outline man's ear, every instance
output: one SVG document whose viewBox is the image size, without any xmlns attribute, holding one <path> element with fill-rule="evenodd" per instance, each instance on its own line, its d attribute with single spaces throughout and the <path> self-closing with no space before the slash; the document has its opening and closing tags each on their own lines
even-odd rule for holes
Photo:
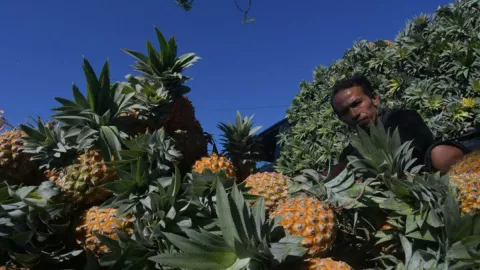
<svg viewBox="0 0 480 270">
<path fill-rule="evenodd" d="M 379 97 L 378 95 L 374 95 L 373 99 L 372 100 L 374 105 L 377 106 L 378 106 L 380 102 Z"/>
</svg>

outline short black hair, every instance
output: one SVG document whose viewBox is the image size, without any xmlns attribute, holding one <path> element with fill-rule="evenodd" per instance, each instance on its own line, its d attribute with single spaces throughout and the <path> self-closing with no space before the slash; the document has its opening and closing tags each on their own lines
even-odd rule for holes
<svg viewBox="0 0 480 270">
<path fill-rule="evenodd" d="M 355 86 L 359 86 L 366 95 L 371 98 L 374 98 L 376 94 L 375 93 L 371 83 L 366 76 L 365 76 L 361 74 L 356 74 L 352 76 L 338 81 L 333 87 L 332 91 L 331 100 L 330 98 L 331 105 L 335 113 L 338 115 L 338 111 L 336 109 L 334 105 L 334 99 L 337 93 L 345 89 L 347 89 Z"/>
</svg>

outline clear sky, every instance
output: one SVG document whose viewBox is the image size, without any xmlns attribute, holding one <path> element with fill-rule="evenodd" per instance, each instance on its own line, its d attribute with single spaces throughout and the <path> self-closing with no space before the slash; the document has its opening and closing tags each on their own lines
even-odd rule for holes
<svg viewBox="0 0 480 270">
<path fill-rule="evenodd" d="M 170 0 L 88 0 L 76 1 L 54 0 L 18 0 L 14 1 L 2 1 L 0 8 L 0 109 L 4 109 L 7 117 L 14 124 L 23 123 L 30 116 L 40 115 L 44 118 L 52 114 L 50 109 L 59 105 L 53 98 L 57 96 L 71 98 L 71 85 L 73 81 L 84 91 L 85 81 L 81 67 L 82 56 L 86 56 L 98 72 L 106 59 L 110 60 L 112 78 L 121 81 L 131 70 L 132 58 L 120 49 L 127 48 L 145 52 L 145 40 L 151 40 L 158 47 L 153 26 L 157 26 L 167 37 L 175 35 L 179 48 L 179 53 L 196 52 L 202 59 L 185 73 L 194 78 L 188 83 L 192 90 L 188 95 L 196 108 L 197 117 L 207 132 L 218 133 L 216 126 L 219 121 L 233 120 L 237 109 L 244 114 L 255 115 L 256 124 L 263 126 L 262 130 L 282 119 L 293 97 L 299 90 L 298 86 L 301 80 L 310 80 L 315 65 L 328 65 L 342 56 L 345 50 L 351 47 L 355 40 L 394 39 L 395 35 L 404 27 L 406 20 L 420 13 L 431 13 L 440 5 L 452 2 L 443 0 L 407 0 L 399 1 L 371 0 L 367 1 L 341 0 L 331 1 L 309 0 L 253 0 L 251 15 L 258 20 L 253 24 L 241 24 L 242 15 L 236 8 L 233 0 L 196 0 L 194 8 L 187 13 Z M 239 0 L 239 4 L 246 4 L 248 0 Z"/>
</svg>

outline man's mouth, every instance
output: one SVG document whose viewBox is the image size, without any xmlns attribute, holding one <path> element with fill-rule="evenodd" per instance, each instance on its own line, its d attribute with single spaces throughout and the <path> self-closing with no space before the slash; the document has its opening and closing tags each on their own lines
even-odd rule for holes
<svg viewBox="0 0 480 270">
<path fill-rule="evenodd" d="M 358 125 L 360 126 L 364 126 L 368 124 L 370 120 L 369 120 L 368 116 L 367 118 L 365 118 L 357 122 Z"/>
</svg>

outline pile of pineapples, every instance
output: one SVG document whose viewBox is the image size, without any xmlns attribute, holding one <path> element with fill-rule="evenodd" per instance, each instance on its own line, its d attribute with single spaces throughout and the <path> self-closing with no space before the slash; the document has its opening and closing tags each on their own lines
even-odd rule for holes
<svg viewBox="0 0 480 270">
<path fill-rule="evenodd" d="M 137 61 L 133 66 L 140 75 L 128 75 L 126 81 L 111 83 L 107 61 L 98 77 L 85 58 L 83 67 L 87 83 L 86 96 L 73 84 L 73 100 L 55 98 L 61 105 L 54 109 L 53 121 L 35 119 L 33 124 L 12 127 L 2 115 L 0 126 L 5 129 L 0 135 L 0 191 L 0 269 L 425 269 L 474 269 L 480 267 L 480 218 L 476 215 L 480 208 L 480 186 L 479 153 L 473 153 L 457 164 L 448 175 L 422 173 L 420 168 L 412 168 L 410 143 L 401 144 L 398 133 L 385 131 L 381 124 L 372 127 L 369 134 L 361 133 L 353 140 L 362 157 L 351 157 L 350 166 L 337 176 L 322 175 L 313 170 L 305 170 L 293 179 L 277 172 L 258 172 L 256 162 L 261 159 L 262 149 L 255 136 L 252 117 L 237 115 L 234 123 L 221 123 L 223 153 L 219 153 L 211 136 L 204 132 L 186 95 L 190 90 L 185 84 L 189 78 L 181 73 L 198 59 L 194 54 L 177 55 L 177 45 L 173 37 L 168 40 L 156 29 L 160 52 L 147 41 L 147 55 L 126 49 Z M 210 154 L 207 147 L 210 142 L 213 148 Z"/>
</svg>

